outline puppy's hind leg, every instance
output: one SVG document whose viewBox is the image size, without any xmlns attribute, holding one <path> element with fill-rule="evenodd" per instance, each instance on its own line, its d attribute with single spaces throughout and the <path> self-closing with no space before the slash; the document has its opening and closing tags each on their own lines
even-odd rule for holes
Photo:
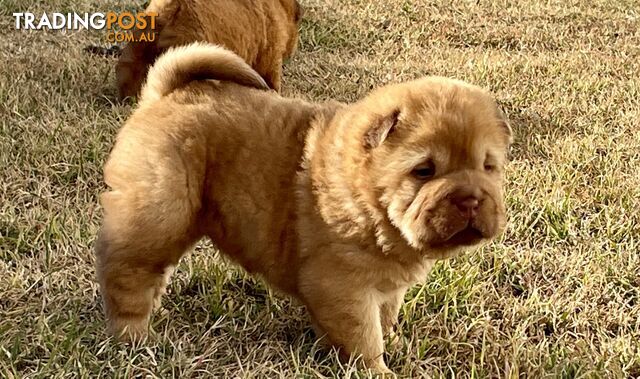
<svg viewBox="0 0 640 379">
<path fill-rule="evenodd" d="M 282 72 L 282 67 L 283 63 L 282 58 L 271 58 L 271 56 L 266 57 L 262 57 L 256 65 L 256 70 L 262 77 L 270 88 L 276 91 L 276 92 L 280 92 L 281 88 Z"/>
<path fill-rule="evenodd" d="M 174 149 L 166 147 L 160 149 L 157 144 L 152 148 L 149 142 L 128 139 L 124 136 L 115 147 L 105 169 L 105 178 L 113 190 L 102 195 L 101 200 L 105 215 L 96 245 L 96 268 L 107 319 L 109 332 L 127 339 L 137 339 L 146 336 L 149 320 L 154 304 L 158 304 L 165 287 L 171 269 L 189 247 L 201 237 L 197 224 L 200 208 L 202 161 L 195 155 L 187 167 L 179 147 Z"/>
</svg>

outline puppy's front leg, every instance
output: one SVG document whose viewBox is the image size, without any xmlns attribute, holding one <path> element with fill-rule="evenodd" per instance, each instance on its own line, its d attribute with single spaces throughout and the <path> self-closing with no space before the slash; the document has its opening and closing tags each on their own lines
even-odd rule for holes
<svg viewBox="0 0 640 379">
<path fill-rule="evenodd" d="M 380 308 L 382 332 L 389 337 L 391 344 L 394 345 L 398 342 L 398 338 L 394 331 L 394 328 L 397 323 L 398 314 L 406 292 L 406 288 L 402 288 L 398 290 L 390 292 L 382 303 Z"/>
<path fill-rule="evenodd" d="M 306 303 L 316 323 L 325 333 L 329 343 L 341 349 L 340 353 L 342 358 L 347 358 L 352 355 L 361 355 L 363 362 L 367 367 L 382 373 L 390 373 L 383 359 L 384 346 L 380 315 L 380 301 L 377 290 L 372 288 L 364 289 L 351 289 L 347 283 L 343 286 L 327 285 L 327 281 L 318 285 L 311 284 L 304 295 Z"/>
</svg>

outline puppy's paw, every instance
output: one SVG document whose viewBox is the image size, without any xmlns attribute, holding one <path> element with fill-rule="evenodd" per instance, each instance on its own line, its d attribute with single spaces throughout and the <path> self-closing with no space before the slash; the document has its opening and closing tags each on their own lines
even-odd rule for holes
<svg viewBox="0 0 640 379">
<path fill-rule="evenodd" d="M 397 348 L 402 345 L 401 344 L 401 335 L 397 334 L 392 328 L 388 333 L 386 340 L 388 348 L 389 347 L 393 348 Z"/>
<path fill-rule="evenodd" d="M 149 324 L 147 319 L 131 319 L 119 318 L 109 321 L 108 329 L 111 334 L 115 336 L 117 340 L 121 342 L 136 343 L 141 342 L 147 339 L 149 334 Z"/>
<path fill-rule="evenodd" d="M 379 363 L 380 362 L 370 365 L 372 366 L 368 370 L 377 376 L 377 377 L 382 378 L 397 378 L 397 375 L 387 367 L 385 363 L 383 362 Z"/>
</svg>

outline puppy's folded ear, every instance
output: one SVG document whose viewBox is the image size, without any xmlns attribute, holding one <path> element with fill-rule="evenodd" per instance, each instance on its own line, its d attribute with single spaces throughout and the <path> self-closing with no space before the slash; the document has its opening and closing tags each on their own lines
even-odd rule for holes
<svg viewBox="0 0 640 379">
<path fill-rule="evenodd" d="M 496 109 L 497 117 L 498 121 L 500 124 L 504 129 L 508 139 L 508 143 L 510 146 L 513 142 L 513 131 L 510 124 L 509 120 L 499 106 L 497 106 Z"/>
<path fill-rule="evenodd" d="M 400 113 L 400 110 L 396 110 L 389 115 L 378 118 L 366 133 L 363 142 L 365 149 L 371 149 L 379 146 L 394 132 L 397 125 Z"/>
</svg>

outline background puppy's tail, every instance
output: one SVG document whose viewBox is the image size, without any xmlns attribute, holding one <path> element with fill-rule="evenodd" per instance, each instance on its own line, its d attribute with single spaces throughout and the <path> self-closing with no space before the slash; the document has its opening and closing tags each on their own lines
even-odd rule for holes
<svg viewBox="0 0 640 379">
<path fill-rule="evenodd" d="M 142 89 L 140 99 L 140 103 L 152 102 L 167 95 L 176 89 L 186 85 L 191 81 L 209 79 L 228 81 L 255 88 L 268 90 L 269 87 L 261 76 L 256 72 L 241 58 L 234 53 L 220 46 L 201 42 L 197 42 L 189 45 L 172 48 L 159 57 L 148 73 L 147 79 Z"/>
</svg>

